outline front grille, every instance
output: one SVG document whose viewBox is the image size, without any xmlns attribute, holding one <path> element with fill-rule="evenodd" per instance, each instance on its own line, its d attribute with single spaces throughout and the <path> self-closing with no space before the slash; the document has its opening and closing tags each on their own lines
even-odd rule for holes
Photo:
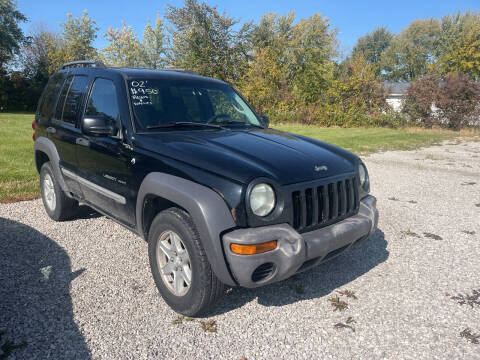
<svg viewBox="0 0 480 360">
<path fill-rule="evenodd" d="M 304 232 L 332 224 L 357 213 L 359 207 L 358 184 L 355 176 L 351 176 L 346 178 L 328 182 L 321 184 L 292 191 L 293 219 L 292 223 L 294 228 L 300 232 Z"/>
</svg>

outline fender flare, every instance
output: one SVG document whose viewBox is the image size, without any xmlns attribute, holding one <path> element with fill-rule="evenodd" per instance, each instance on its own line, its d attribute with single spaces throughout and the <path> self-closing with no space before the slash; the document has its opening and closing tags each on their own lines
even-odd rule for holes
<svg viewBox="0 0 480 360">
<path fill-rule="evenodd" d="M 220 280 L 224 283 L 232 286 L 236 285 L 227 267 L 226 261 L 221 240 L 221 233 L 226 230 L 236 227 L 235 223 L 227 205 L 220 195 L 209 188 L 194 182 L 179 177 L 164 173 L 156 172 L 147 175 L 140 186 L 137 198 L 136 209 L 136 220 L 137 232 L 145 239 L 146 235 L 143 230 L 143 210 L 144 200 L 147 195 L 156 195 L 177 204 L 185 209 L 190 215 L 199 233 L 201 241 L 213 271 Z"/>
<path fill-rule="evenodd" d="M 69 194 L 69 190 L 61 173 L 59 164 L 60 160 L 59 155 L 56 148 L 54 143 L 49 139 L 45 137 L 41 136 L 36 139 L 34 143 L 34 158 L 36 162 L 36 152 L 39 151 L 45 153 L 48 157 L 52 166 L 56 180 L 58 180 L 61 188 L 65 193 Z M 36 169 L 40 172 L 39 168 Z"/>
</svg>

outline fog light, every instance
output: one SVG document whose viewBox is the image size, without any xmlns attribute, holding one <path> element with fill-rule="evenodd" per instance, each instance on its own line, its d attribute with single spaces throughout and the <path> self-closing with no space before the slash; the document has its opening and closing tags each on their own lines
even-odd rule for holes
<svg viewBox="0 0 480 360">
<path fill-rule="evenodd" d="M 241 255 L 252 255 L 267 252 L 276 249 L 277 245 L 277 240 L 267 242 L 258 244 L 252 244 L 248 245 L 244 244 L 237 244 L 233 243 L 230 245 L 230 249 L 233 253 Z"/>
</svg>

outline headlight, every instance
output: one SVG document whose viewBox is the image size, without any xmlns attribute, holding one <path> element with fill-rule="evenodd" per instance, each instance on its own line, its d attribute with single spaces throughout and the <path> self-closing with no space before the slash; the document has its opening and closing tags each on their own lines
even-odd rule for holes
<svg viewBox="0 0 480 360">
<path fill-rule="evenodd" d="M 366 172 L 365 168 L 363 164 L 359 164 L 359 173 L 360 183 L 362 187 L 365 183 L 366 179 Z"/>
<path fill-rule="evenodd" d="M 368 192 L 369 190 L 369 184 L 368 173 L 366 167 L 361 162 L 359 165 L 359 176 L 360 184 L 363 189 Z"/>
<path fill-rule="evenodd" d="M 275 198 L 275 193 L 273 189 L 269 184 L 261 183 L 254 186 L 250 194 L 250 206 L 252 211 L 255 215 L 263 217 L 271 213 L 275 206 L 276 199 Z"/>
</svg>

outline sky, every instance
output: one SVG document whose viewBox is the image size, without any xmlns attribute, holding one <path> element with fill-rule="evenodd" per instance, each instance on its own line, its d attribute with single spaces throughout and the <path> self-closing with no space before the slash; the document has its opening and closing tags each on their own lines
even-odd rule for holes
<svg viewBox="0 0 480 360">
<path fill-rule="evenodd" d="M 414 20 L 435 17 L 439 18 L 447 14 L 459 11 L 472 10 L 480 11 L 480 0 L 356 0 L 316 0 L 287 0 L 264 0 L 260 1 L 234 0 L 204 0 L 211 5 L 217 5 L 218 10 L 243 21 L 258 21 L 265 12 L 274 12 L 281 14 L 294 10 L 297 19 L 308 17 L 317 12 L 328 18 L 333 27 L 338 28 L 338 38 L 340 42 L 340 52 L 347 56 L 359 38 L 379 26 L 386 26 L 390 31 L 398 33 Z M 153 21 L 158 10 L 163 17 L 165 10 L 165 5 L 182 6 L 183 0 L 156 1 L 152 0 L 84 0 L 80 1 L 24 0 L 17 0 L 19 9 L 30 21 L 22 25 L 23 29 L 27 34 L 33 23 L 43 22 L 51 30 L 59 31 L 59 24 L 66 19 L 66 14 L 71 12 L 73 16 L 81 16 L 83 10 L 88 10 L 89 15 L 95 20 L 100 28 L 99 35 L 95 42 L 96 47 L 101 48 L 105 46 L 106 42 L 102 35 L 111 26 L 115 28 L 120 27 L 122 18 L 128 25 L 133 26 L 140 38 L 148 17 Z"/>
</svg>

